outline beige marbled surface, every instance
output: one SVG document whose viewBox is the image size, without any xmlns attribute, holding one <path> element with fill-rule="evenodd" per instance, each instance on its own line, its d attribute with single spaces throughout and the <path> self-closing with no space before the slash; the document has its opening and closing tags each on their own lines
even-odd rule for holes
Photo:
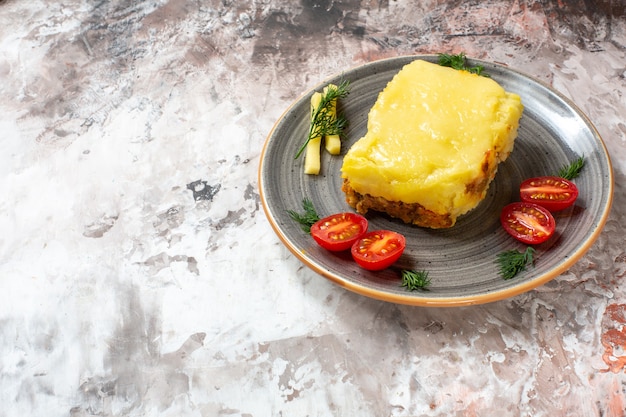
<svg viewBox="0 0 626 417">
<path fill-rule="evenodd" d="M 356 416 L 623 416 L 626 402 L 626 286 L 626 191 L 623 184 L 626 173 L 626 17 L 623 1 L 419 1 L 207 1 L 4 1 L 0 5 L 0 416 Z M 349 293 L 303 267 L 279 242 L 262 213 L 257 185 L 259 156 L 265 137 L 278 117 L 301 92 L 340 70 L 379 58 L 412 53 L 461 51 L 474 57 L 505 63 L 543 80 L 572 99 L 589 116 L 604 139 L 614 164 L 616 191 L 613 210 L 602 235 L 585 257 L 566 274 L 531 292 L 502 302 L 455 309 L 428 309 L 389 304 Z"/>
</svg>

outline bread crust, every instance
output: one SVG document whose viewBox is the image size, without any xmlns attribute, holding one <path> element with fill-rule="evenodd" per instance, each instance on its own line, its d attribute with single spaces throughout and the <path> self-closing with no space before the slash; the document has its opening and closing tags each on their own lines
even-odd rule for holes
<svg viewBox="0 0 626 417">
<path fill-rule="evenodd" d="M 360 214 L 365 214 L 370 210 L 386 213 L 391 216 L 400 219 L 405 222 L 419 226 L 437 229 L 442 228 L 448 228 L 454 225 L 455 221 L 449 213 L 441 215 L 427 209 L 423 206 L 417 203 L 407 203 L 395 201 L 390 201 L 382 197 L 378 197 L 367 194 L 361 194 L 357 192 L 352 188 L 348 179 L 344 179 L 342 190 L 346 196 L 346 202 Z"/>
</svg>

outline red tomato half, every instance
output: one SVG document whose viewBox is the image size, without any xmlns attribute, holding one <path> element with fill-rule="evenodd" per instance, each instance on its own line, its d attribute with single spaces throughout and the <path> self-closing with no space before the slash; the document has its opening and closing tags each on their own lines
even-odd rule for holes
<svg viewBox="0 0 626 417">
<path fill-rule="evenodd" d="M 574 183 L 564 178 L 552 176 L 545 176 L 528 179 L 521 183 L 520 190 L 520 194 L 522 201 L 537 204 L 551 211 L 557 211 L 562 210 L 573 205 L 578 195 L 578 188 Z"/>
<path fill-rule="evenodd" d="M 367 219 L 359 214 L 348 212 L 331 215 L 322 219 L 312 225 L 310 231 L 312 236 L 319 245 L 328 250 L 333 251 L 341 251 L 349 249 L 353 245 L 356 240 L 366 233 L 368 225 Z"/>
<path fill-rule="evenodd" d="M 356 263 L 365 269 L 375 271 L 384 269 L 392 265 L 402 254 L 406 246 L 405 237 L 398 233 L 386 230 L 379 230 L 366 233 L 354 243 L 351 249 L 351 253 Z"/>
<path fill-rule="evenodd" d="M 543 242 L 552 236 L 555 230 L 555 222 L 554 218 L 548 210 L 536 204 L 524 202 L 516 202 L 508 205 L 503 208 L 501 215 L 501 224 L 508 233 L 518 240 L 527 244 L 538 244 Z"/>
</svg>

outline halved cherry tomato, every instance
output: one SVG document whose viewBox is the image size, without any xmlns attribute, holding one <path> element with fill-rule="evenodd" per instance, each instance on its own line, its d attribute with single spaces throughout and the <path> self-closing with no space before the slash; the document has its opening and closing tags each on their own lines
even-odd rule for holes
<svg viewBox="0 0 626 417">
<path fill-rule="evenodd" d="M 404 236 L 396 232 L 385 230 L 377 230 L 365 234 L 354 243 L 351 249 L 351 253 L 356 263 L 365 269 L 375 271 L 385 269 L 397 261 L 402 254 L 406 246 L 406 241 Z"/>
<path fill-rule="evenodd" d="M 527 179 L 520 184 L 520 194 L 522 201 L 537 204 L 551 211 L 557 211 L 562 210 L 573 205 L 578 196 L 578 188 L 574 183 L 564 178 L 553 176 L 546 176 Z"/>
<path fill-rule="evenodd" d="M 515 202 L 504 207 L 501 214 L 501 224 L 508 233 L 520 241 L 529 244 L 538 244 L 544 242 L 552 236 L 555 230 L 555 220 L 551 213 L 546 209 L 534 203 L 520 202 Z"/>
<path fill-rule="evenodd" d="M 349 249 L 357 239 L 366 233 L 368 226 L 366 218 L 356 213 L 346 212 L 332 215 L 319 220 L 311 226 L 310 231 L 312 236 L 319 245 L 328 250 L 333 251 L 341 251 Z"/>
</svg>

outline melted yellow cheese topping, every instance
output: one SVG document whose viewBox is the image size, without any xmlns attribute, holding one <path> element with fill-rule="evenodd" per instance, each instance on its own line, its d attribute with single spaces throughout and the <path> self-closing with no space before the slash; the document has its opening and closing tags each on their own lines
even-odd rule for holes
<svg viewBox="0 0 626 417">
<path fill-rule="evenodd" d="M 498 83 L 491 79 L 420 60 L 416 60 L 404 67 L 383 90 L 369 113 L 367 134 L 354 144 L 344 158 L 341 177 L 349 179 L 351 187 L 359 193 L 406 203 L 417 203 L 438 214 L 450 213 L 453 218 L 474 208 L 485 196 L 487 187 L 481 187 L 478 194 L 472 184 L 480 183 L 487 175 L 486 184 L 493 178 L 498 163 L 506 158 L 512 149 L 523 107 L 519 96 L 505 91 Z"/>
</svg>

